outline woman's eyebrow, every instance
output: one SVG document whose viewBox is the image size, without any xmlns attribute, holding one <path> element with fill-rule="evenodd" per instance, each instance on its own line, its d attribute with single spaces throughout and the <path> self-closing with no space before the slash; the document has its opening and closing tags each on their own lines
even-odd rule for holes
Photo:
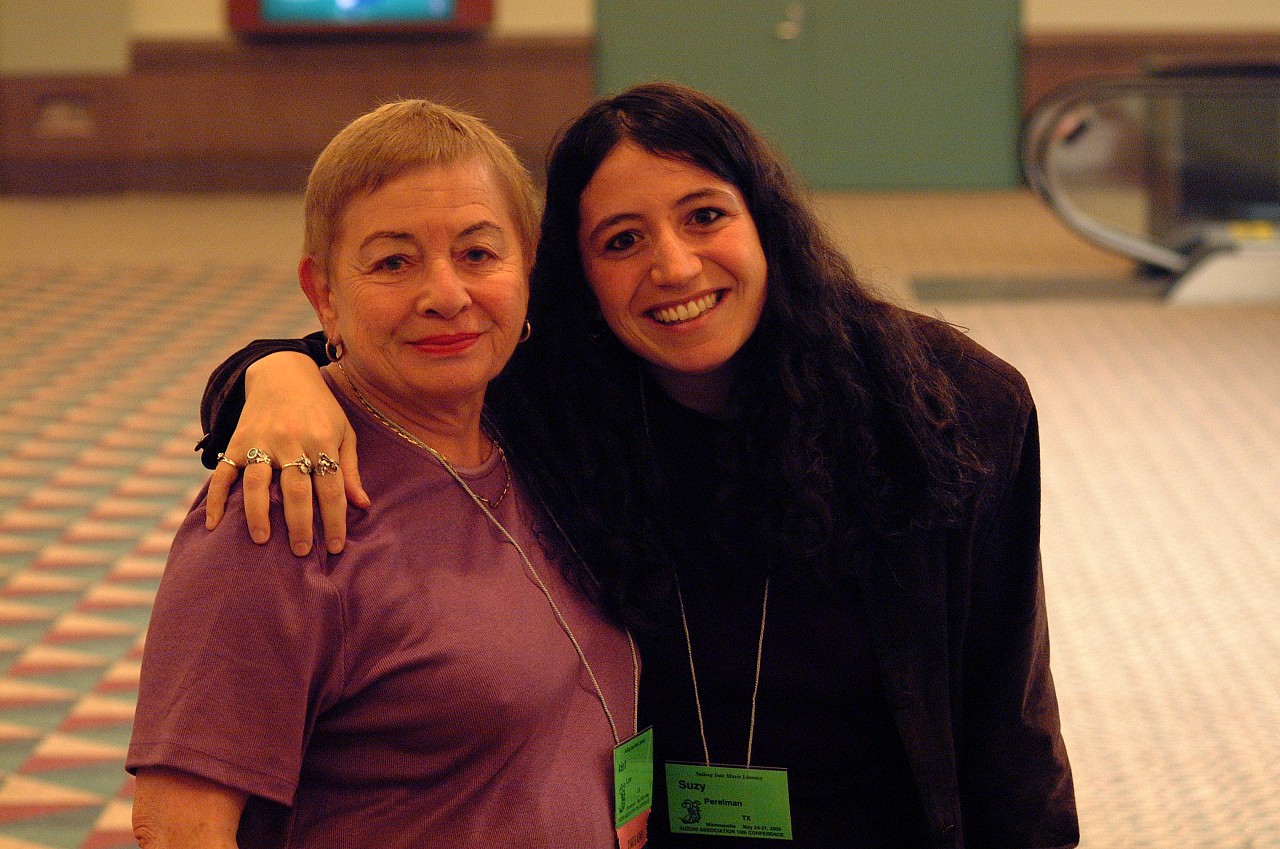
<svg viewBox="0 0 1280 849">
<path fill-rule="evenodd" d="M 612 215 L 599 222 L 588 234 L 588 241 L 593 241 L 601 232 L 611 228 L 616 225 L 625 221 L 632 220 L 639 220 L 641 217 L 638 213 L 630 212 L 625 212 Z"/>
<path fill-rule="evenodd" d="M 414 235 L 403 231 L 381 230 L 368 235 L 360 242 L 360 247 L 363 248 L 379 240 L 388 240 L 404 242 L 414 242 Z M 463 229 L 455 238 L 461 238 L 481 233 L 505 237 L 505 230 L 495 222 L 487 220 L 482 220 Z"/>
<path fill-rule="evenodd" d="M 373 243 L 380 240 L 405 241 L 413 242 L 413 237 L 409 233 L 398 231 L 377 231 L 365 237 L 360 243 L 360 247 L 364 248 Z"/>
<path fill-rule="evenodd" d="M 488 220 L 482 220 L 471 225 L 465 228 L 458 234 L 458 238 L 479 234 L 490 234 L 505 238 L 507 232 L 498 223 Z"/>
<path fill-rule="evenodd" d="M 680 206 L 693 202 L 705 200 L 713 198 L 725 198 L 736 201 L 735 195 L 731 192 L 724 189 L 712 187 L 708 187 L 692 191 L 681 197 L 675 205 Z"/>
</svg>

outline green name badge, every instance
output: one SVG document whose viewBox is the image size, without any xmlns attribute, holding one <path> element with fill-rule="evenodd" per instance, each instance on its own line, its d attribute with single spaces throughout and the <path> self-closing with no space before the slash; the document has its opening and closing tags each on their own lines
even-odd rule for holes
<svg viewBox="0 0 1280 849">
<path fill-rule="evenodd" d="M 652 805 L 653 777 L 653 728 L 648 728 L 618 745 L 614 750 L 614 797 L 615 824 L 621 849 L 640 849 L 647 841 L 647 824 Z"/>
<path fill-rule="evenodd" d="M 787 774 L 786 769 L 768 769 L 667 762 L 666 767 L 670 829 L 674 833 L 792 840 L 792 833 Z"/>
</svg>

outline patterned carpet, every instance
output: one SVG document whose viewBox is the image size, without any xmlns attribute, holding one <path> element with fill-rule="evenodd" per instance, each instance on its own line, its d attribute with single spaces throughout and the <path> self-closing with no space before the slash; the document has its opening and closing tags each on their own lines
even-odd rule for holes
<svg viewBox="0 0 1280 849">
<path fill-rule="evenodd" d="M 1044 475 L 1043 546 L 1055 672 L 1069 751 L 1075 768 L 1083 846 L 1095 849 L 1277 849 L 1280 845 L 1280 485 L 1280 307 L 1167 307 L 1158 303 L 1079 301 L 1011 304 L 957 303 L 938 307 L 946 318 L 969 327 L 977 340 L 1018 366 L 1030 381 L 1040 411 Z"/>
<path fill-rule="evenodd" d="M 1148 301 L 930 303 L 1027 373 L 1040 405 L 1045 457 L 1045 555 L 1055 666 L 1078 789 L 1085 848 L 1280 849 L 1280 448 L 1280 308 L 1167 308 Z M 0 329 L 6 367 L 0 393 L 0 849 L 112 849 L 131 845 L 130 783 L 123 771 L 145 624 L 173 531 L 205 474 L 194 456 L 197 400 L 210 367 L 245 339 L 307 331 L 315 322 L 288 269 L 251 267 L 167 268 L 0 268 Z"/>
<path fill-rule="evenodd" d="M 288 272 L 248 268 L 122 268 L 44 269 L 0 269 L 0 329 L 7 369 L 0 381 L 0 695 L 0 849 L 63 847 L 94 849 L 134 846 L 130 817 L 131 782 L 123 771 L 145 627 L 172 534 L 206 475 L 191 450 L 199 435 L 197 404 L 208 370 L 244 338 L 309 330 L 315 319 Z"/>
</svg>

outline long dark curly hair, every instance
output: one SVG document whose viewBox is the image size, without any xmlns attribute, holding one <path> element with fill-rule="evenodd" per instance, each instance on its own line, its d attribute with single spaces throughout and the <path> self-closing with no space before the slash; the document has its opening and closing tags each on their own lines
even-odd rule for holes
<svg viewBox="0 0 1280 849">
<path fill-rule="evenodd" d="M 724 550 L 775 571 L 840 569 L 841 559 L 828 557 L 842 541 L 887 539 L 955 520 L 968 483 L 981 468 L 959 426 L 953 389 L 920 342 L 918 317 L 871 294 L 822 230 L 781 158 L 736 112 L 703 93 L 671 83 L 648 83 L 595 103 L 564 131 L 548 158 L 546 208 L 533 272 L 530 317 L 534 329 L 491 394 L 504 436 L 547 508 L 601 584 L 599 600 L 630 624 L 642 624 L 671 589 L 671 531 L 644 412 L 644 365 L 609 333 L 585 276 L 578 246 L 579 198 L 604 158 L 625 139 L 656 155 L 692 164 L 738 187 L 754 220 L 768 265 L 766 300 L 761 320 L 742 351 L 730 399 L 732 417 L 723 437 L 717 535 Z"/>
</svg>

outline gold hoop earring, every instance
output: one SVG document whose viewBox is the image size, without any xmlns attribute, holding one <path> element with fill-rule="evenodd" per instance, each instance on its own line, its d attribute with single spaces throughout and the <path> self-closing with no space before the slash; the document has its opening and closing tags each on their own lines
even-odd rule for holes
<svg viewBox="0 0 1280 849">
<path fill-rule="evenodd" d="M 336 363 L 340 361 L 345 355 L 345 347 L 340 340 L 335 342 L 326 339 L 325 348 L 325 352 L 330 361 Z"/>
<path fill-rule="evenodd" d="M 525 320 L 521 335 L 518 340 L 519 343 L 526 341 L 531 337 L 531 321 Z"/>
</svg>

